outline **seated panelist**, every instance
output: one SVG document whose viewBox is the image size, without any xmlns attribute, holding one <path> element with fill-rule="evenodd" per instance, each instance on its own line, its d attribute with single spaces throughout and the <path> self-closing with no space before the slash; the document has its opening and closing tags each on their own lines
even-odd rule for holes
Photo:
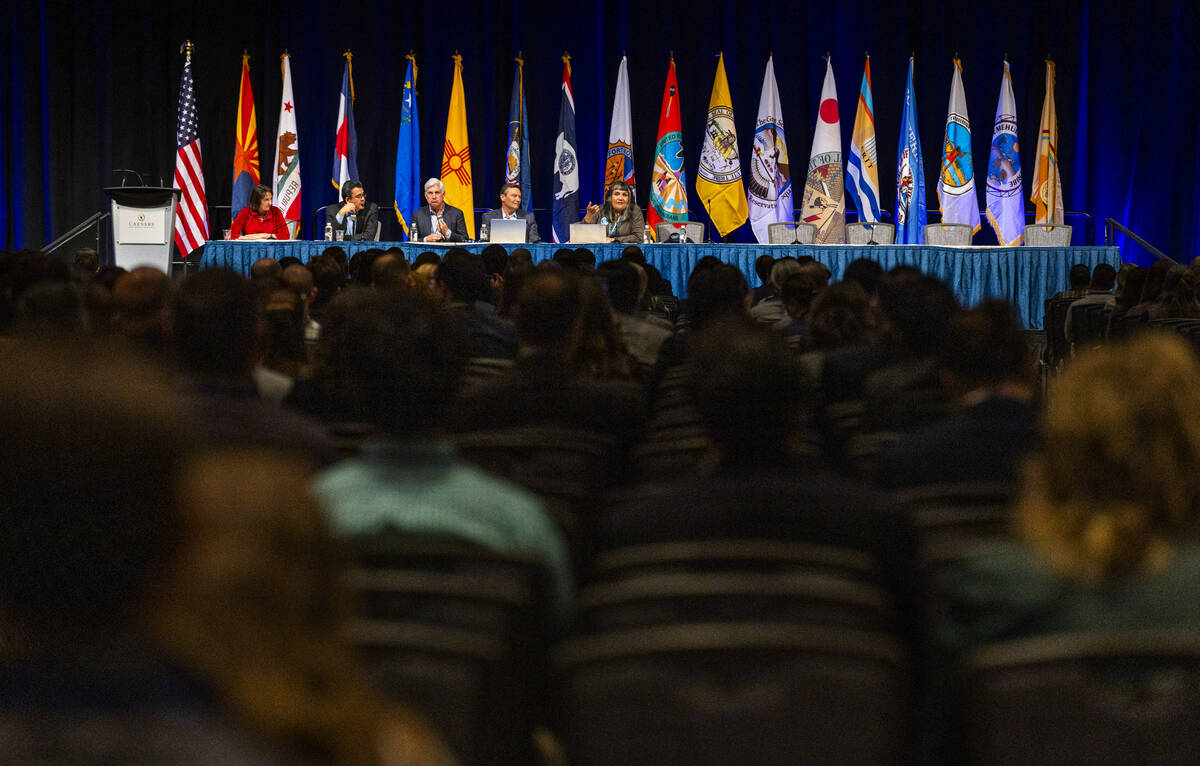
<svg viewBox="0 0 1200 766">
<path fill-rule="evenodd" d="M 366 241 L 375 239 L 379 226 L 378 205 L 366 202 L 364 186 L 359 180 L 349 179 L 341 187 L 341 206 L 334 204 L 326 207 L 326 219 L 328 224 L 332 226 L 334 232 L 343 231 L 344 235 L 343 239 L 349 241 Z"/>
<path fill-rule="evenodd" d="M 608 242 L 638 243 L 642 242 L 645 225 L 642 211 L 634 201 L 631 187 L 625 181 L 614 181 L 608 189 L 603 206 L 588 203 L 584 223 L 600 223 L 605 224 Z"/>
<path fill-rule="evenodd" d="M 415 233 L 411 232 L 414 240 L 430 242 L 465 242 L 468 238 L 464 214 L 461 210 L 445 202 L 445 186 L 439 178 L 431 178 L 424 183 L 424 194 L 427 204 L 412 214 Z"/>
<path fill-rule="evenodd" d="M 273 196 L 271 188 L 258 183 L 252 189 L 247 206 L 241 209 L 232 221 L 229 232 L 229 239 L 271 239 L 286 240 L 290 239 L 290 233 L 283 215 L 279 208 L 272 206 Z"/>
<path fill-rule="evenodd" d="M 541 241 L 533 214 L 521 208 L 522 194 L 519 185 L 514 183 L 504 183 L 501 188 L 499 197 L 500 208 L 486 212 L 482 216 L 482 223 L 491 226 L 491 222 L 495 220 L 524 220 L 526 224 L 525 243 L 535 243 Z"/>
</svg>

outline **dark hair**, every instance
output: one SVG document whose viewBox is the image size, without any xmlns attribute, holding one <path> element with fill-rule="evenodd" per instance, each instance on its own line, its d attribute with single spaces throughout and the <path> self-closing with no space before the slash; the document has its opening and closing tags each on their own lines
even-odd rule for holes
<svg viewBox="0 0 1200 766">
<path fill-rule="evenodd" d="M 883 268 L 877 261 L 867 258 L 859 258 L 848 264 L 843 274 L 842 281 L 854 281 L 860 284 L 869 297 L 877 292 L 879 284 L 883 276 Z"/>
<path fill-rule="evenodd" d="M 1160 309 L 1157 318 L 1167 319 L 1178 318 L 1195 318 L 1200 316 L 1200 305 L 1197 301 L 1196 294 L 1197 281 L 1193 272 L 1187 266 L 1177 265 L 1169 270 L 1162 289 L 1154 304 Z"/>
<path fill-rule="evenodd" d="M 815 297 L 810 307 L 807 317 L 812 346 L 816 350 L 830 350 L 866 342 L 868 335 L 868 320 L 869 298 L 857 281 L 844 281 L 825 288 Z"/>
<path fill-rule="evenodd" d="M 99 263 L 99 259 L 96 250 L 87 247 L 76 250 L 73 256 L 73 266 L 77 269 L 84 272 L 93 273 L 98 269 Z"/>
<path fill-rule="evenodd" d="M 1174 261 L 1160 258 L 1149 267 L 1139 303 L 1151 303 L 1155 301 L 1162 290 L 1165 279 L 1169 270 L 1176 265 Z"/>
<path fill-rule="evenodd" d="M 303 265 L 301 259 L 295 256 L 284 256 L 278 260 L 281 269 L 285 270 L 291 266 L 296 265 Z"/>
<path fill-rule="evenodd" d="M 644 253 L 638 245 L 630 244 L 623 249 L 621 256 L 621 260 L 631 261 L 642 266 L 646 266 L 646 259 Z"/>
<path fill-rule="evenodd" d="M 698 330 L 715 319 L 726 316 L 746 317 L 746 297 L 748 289 L 745 277 L 738 268 L 719 262 L 715 266 L 701 269 L 698 265 L 688 283 L 688 301 L 687 305 L 692 329 Z"/>
<path fill-rule="evenodd" d="M 403 256 L 388 251 L 382 253 L 372 261 L 369 272 L 371 285 L 377 288 L 384 287 L 407 287 L 410 270 L 408 262 Z"/>
<path fill-rule="evenodd" d="M 1085 264 L 1075 264 L 1070 268 L 1069 275 L 1069 280 L 1070 288 L 1078 290 L 1087 288 L 1091 280 L 1091 269 Z"/>
<path fill-rule="evenodd" d="M 575 248 L 575 260 L 576 264 L 582 267 L 594 267 L 596 263 L 596 257 L 593 251 L 585 247 Z"/>
<path fill-rule="evenodd" d="M 429 264 L 437 265 L 441 263 L 441 258 L 436 253 L 429 251 L 424 251 L 418 255 L 411 265 L 414 270 L 424 265 Z"/>
<path fill-rule="evenodd" d="M 526 248 L 522 247 L 518 247 L 509 254 L 509 259 L 506 268 L 511 266 L 514 263 L 522 263 L 532 265 L 532 253 Z"/>
<path fill-rule="evenodd" d="M 364 188 L 362 183 L 355 179 L 349 179 L 342 184 L 340 192 L 342 201 L 345 202 L 353 195 L 356 189 Z"/>
<path fill-rule="evenodd" d="M 482 252 L 482 258 L 484 266 L 484 270 L 486 274 L 503 274 L 505 270 L 509 256 L 505 247 L 502 244 L 494 243 L 485 247 Z"/>
<path fill-rule="evenodd" d="M 181 284 L 174 301 L 174 341 L 181 363 L 188 372 L 225 377 L 249 376 L 257 347 L 256 326 L 259 314 L 258 293 L 253 284 L 235 272 L 224 269 L 206 269 L 190 276 Z"/>
<path fill-rule="evenodd" d="M 995 300 L 984 302 L 971 309 L 959 311 L 950 322 L 942 339 L 940 353 L 945 368 L 969 389 L 1014 380 L 1028 382 L 1030 349 L 1015 314 L 1013 306 L 1006 301 Z"/>
<path fill-rule="evenodd" d="M 251 212 L 257 214 L 261 203 L 264 197 L 268 194 L 272 194 L 272 190 L 268 186 L 261 184 L 255 184 L 250 193 L 247 206 Z"/>
<path fill-rule="evenodd" d="M 807 313 L 814 299 L 824 287 L 813 274 L 795 273 L 787 278 L 780 291 L 780 298 L 785 306 L 794 303 L 798 304 L 800 308 L 799 312 L 801 316 Z"/>
<path fill-rule="evenodd" d="M 767 285 L 771 275 L 772 268 L 775 262 L 775 258 L 771 255 L 767 254 L 762 254 L 756 259 L 754 266 L 755 272 L 763 285 Z"/>
<path fill-rule="evenodd" d="M 909 272 L 891 274 L 881 282 L 879 290 L 880 307 L 891 324 L 898 337 L 911 354 L 918 356 L 934 351 L 939 345 L 941 337 L 958 307 L 957 299 L 948 286 L 935 277 L 921 274 L 919 271 L 914 275 Z"/>
<path fill-rule="evenodd" d="M 723 448 L 723 462 L 759 465 L 765 460 L 773 463 L 786 453 L 788 438 L 796 426 L 800 410 L 801 373 L 787 344 L 777 333 L 727 317 L 715 321 L 694 335 L 689 345 L 692 375 L 691 380 L 697 408 L 714 440 Z"/>
<path fill-rule="evenodd" d="M 1096 266 L 1091 275 L 1090 289 L 1097 290 L 1110 291 L 1114 287 L 1116 279 L 1116 270 L 1112 265 L 1105 263 L 1101 263 Z"/>
<path fill-rule="evenodd" d="M 366 422 L 377 423 L 390 433 L 407 435 L 427 433 L 442 422 L 460 382 L 467 354 L 467 341 L 461 322 L 417 291 L 364 291 L 343 295 L 335 301 L 344 320 L 340 333 L 341 342 L 331 361 L 337 388 L 352 415 Z"/>
<path fill-rule="evenodd" d="M 510 182 L 505 182 L 500 188 L 499 192 L 499 196 L 503 196 L 509 188 L 516 189 L 521 192 L 520 185 L 516 183 Z"/>
<path fill-rule="evenodd" d="M 603 203 L 599 212 L 599 217 L 608 219 L 611 224 L 619 215 L 612 206 L 611 198 L 614 191 L 620 189 L 626 191 L 630 197 L 626 211 L 637 209 L 637 206 L 633 189 L 624 180 L 618 180 L 613 182 L 605 191 Z"/>
<path fill-rule="evenodd" d="M 602 263 L 597 268 L 597 274 L 605 278 L 608 296 L 614 309 L 620 313 L 630 314 L 636 309 L 640 288 L 640 279 L 635 266 L 631 263 L 623 260 L 615 260 Z"/>
<path fill-rule="evenodd" d="M 482 256 L 468 252 L 465 248 L 455 247 L 449 250 L 437 268 L 435 280 L 443 285 L 453 299 L 469 304 L 478 300 L 484 290 L 485 275 Z"/>
<path fill-rule="evenodd" d="M 521 286 L 513 316 L 513 320 L 520 343 L 567 352 L 581 307 L 578 275 L 566 269 L 538 269 L 528 275 Z"/>
<path fill-rule="evenodd" d="M 1118 309 L 1126 310 L 1140 302 L 1141 297 L 1148 274 L 1148 269 L 1136 265 L 1126 276 L 1124 287 L 1117 295 L 1117 305 Z"/>
</svg>

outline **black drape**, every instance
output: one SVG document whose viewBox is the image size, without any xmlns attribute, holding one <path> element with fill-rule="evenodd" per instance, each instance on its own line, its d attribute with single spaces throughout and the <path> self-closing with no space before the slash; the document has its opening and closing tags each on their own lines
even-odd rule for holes
<svg viewBox="0 0 1200 766">
<path fill-rule="evenodd" d="M 390 206 L 405 52 L 418 56 L 422 177 L 437 175 L 449 97 L 452 53 L 462 53 L 476 205 L 491 208 L 501 179 L 514 55 L 524 53 L 534 175 L 533 207 L 552 206 L 551 165 L 559 105 L 560 55 L 572 53 L 583 203 L 598 199 L 617 67 L 622 52 L 629 53 L 636 168 L 642 190 L 648 182 L 663 82 L 672 50 L 678 72 L 692 216 L 707 221 L 693 186 L 717 51 L 725 52 L 742 157 L 750 150 L 764 65 L 772 52 L 783 105 L 794 181 L 803 182 L 827 51 L 831 53 L 838 86 L 844 151 L 848 151 L 864 53 L 871 53 L 883 204 L 894 206 L 894 164 L 908 55 L 916 54 L 916 89 L 930 210 L 937 209 L 935 185 L 954 54 L 962 58 L 978 179 L 984 176 L 1004 55 L 1012 64 L 1027 198 L 1032 175 L 1047 53 L 1056 60 L 1059 151 L 1067 207 L 1125 223 L 1181 261 L 1200 254 L 1200 152 L 1200 55 L 1193 40 L 1200 18 L 1191 0 L 1131 3 L 1114 0 L 1023 1 L 971 4 L 928 0 L 908 3 L 680 2 L 613 0 L 581 6 L 558 2 L 361 4 L 356 7 L 313 2 L 193 3 L 129 0 L 105 8 L 61 2 L 25 2 L 10 10 L 0 71 L 0 240 L 8 247 L 39 246 L 105 205 L 101 187 L 120 180 L 113 168 L 129 168 L 170 181 L 174 164 L 175 112 L 184 38 L 195 42 L 194 69 L 209 205 L 228 205 L 241 51 L 250 52 L 262 167 L 269 174 L 279 105 L 281 52 L 291 52 L 300 144 L 305 213 L 336 199 L 330 176 L 342 50 L 353 51 L 360 173 L 372 200 Z M 227 225 L 231 211 L 213 209 L 213 231 Z M 386 216 L 384 237 L 399 236 L 394 217 Z M 741 242 L 752 238 L 748 225 L 732 235 Z"/>
</svg>

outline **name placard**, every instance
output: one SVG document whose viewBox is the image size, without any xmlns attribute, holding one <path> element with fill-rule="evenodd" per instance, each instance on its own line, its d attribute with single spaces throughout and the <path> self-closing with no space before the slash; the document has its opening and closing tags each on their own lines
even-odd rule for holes
<svg viewBox="0 0 1200 766">
<path fill-rule="evenodd" d="M 131 208 L 116 205 L 116 222 L 115 231 L 118 244 L 139 244 L 162 245 L 166 244 L 168 235 L 166 223 L 168 210 L 163 208 L 155 209 Z"/>
</svg>

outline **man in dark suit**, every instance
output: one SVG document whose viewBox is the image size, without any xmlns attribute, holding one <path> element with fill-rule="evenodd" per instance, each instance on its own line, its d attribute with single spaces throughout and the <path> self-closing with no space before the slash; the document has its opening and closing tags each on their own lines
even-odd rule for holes
<svg viewBox="0 0 1200 766">
<path fill-rule="evenodd" d="M 366 203 L 364 186 L 359 180 L 351 179 L 342 184 L 341 191 L 342 204 L 326 206 L 326 215 L 327 223 L 332 226 L 334 232 L 344 232 L 344 239 L 352 241 L 370 241 L 376 239 L 379 227 L 378 206 L 374 203 Z"/>
<path fill-rule="evenodd" d="M 439 242 L 460 242 L 467 241 L 468 237 L 464 214 L 460 209 L 445 203 L 445 187 L 439 178 L 430 178 L 424 185 L 424 194 L 427 204 L 418 209 L 413 215 L 415 234 L 414 239 L 418 241 Z"/>
<path fill-rule="evenodd" d="M 500 208 L 483 213 L 481 225 L 487 225 L 491 231 L 492 222 L 498 219 L 513 220 L 524 219 L 526 224 L 525 243 L 532 243 L 541 242 L 534 216 L 529 212 L 521 209 L 522 195 L 519 185 L 514 183 L 504 183 L 500 190 Z"/>
</svg>

